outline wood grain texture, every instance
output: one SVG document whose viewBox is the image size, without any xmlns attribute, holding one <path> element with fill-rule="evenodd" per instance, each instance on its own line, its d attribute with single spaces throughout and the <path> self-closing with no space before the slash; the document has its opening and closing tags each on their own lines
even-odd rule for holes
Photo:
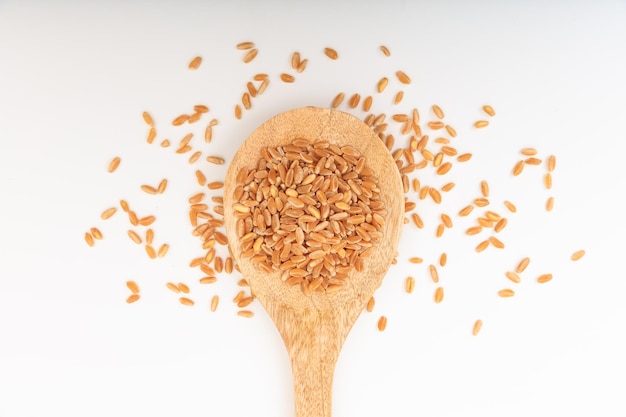
<svg viewBox="0 0 626 417">
<path fill-rule="evenodd" d="M 257 297 L 276 325 L 282 337 L 291 360 L 295 391 L 296 417 L 327 417 L 331 415 L 331 399 L 333 374 L 337 358 L 347 335 L 370 297 L 379 286 L 392 261 L 398 244 L 403 223 L 403 192 L 399 173 L 387 149 L 374 132 L 361 121 L 352 115 L 333 109 L 306 107 L 282 113 L 270 119 L 254 131 L 242 145 L 233 159 L 227 173 L 224 189 L 225 225 L 233 256 Z M 248 260 L 241 259 L 232 206 L 236 175 L 242 167 L 254 168 L 261 157 L 261 148 L 268 146 L 276 146 L 288 144 L 296 139 L 319 140 L 342 146 L 350 145 L 358 149 L 366 159 L 366 165 L 374 170 L 378 178 L 381 198 L 388 212 L 382 232 L 384 236 L 376 245 L 373 254 L 364 260 L 365 268 L 361 274 L 353 270 L 348 276 L 342 289 L 332 294 L 316 293 L 304 295 L 299 286 L 291 286 L 281 281 L 279 273 L 264 273 Z"/>
</svg>

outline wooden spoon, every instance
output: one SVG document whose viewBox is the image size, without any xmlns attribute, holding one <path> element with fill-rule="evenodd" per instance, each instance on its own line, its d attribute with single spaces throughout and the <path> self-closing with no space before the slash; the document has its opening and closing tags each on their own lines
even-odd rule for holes
<svg viewBox="0 0 626 417">
<path fill-rule="evenodd" d="M 349 331 L 373 293 L 379 286 L 394 257 L 403 223 L 403 190 L 399 172 L 388 150 L 372 129 L 352 115 L 333 109 L 307 107 L 289 111 L 275 116 L 256 129 L 240 147 L 230 165 L 226 176 L 224 190 L 224 216 L 227 235 L 232 254 L 252 290 L 274 322 L 283 339 L 290 357 L 295 389 L 295 417 L 329 417 L 331 413 L 331 397 L 334 368 L 341 348 Z M 248 259 L 241 259 L 233 211 L 233 191 L 236 186 L 236 176 L 242 167 L 256 168 L 263 147 L 285 145 L 299 138 L 314 141 L 320 140 L 343 146 L 350 145 L 359 150 L 366 159 L 366 165 L 376 173 L 382 199 L 388 212 L 382 232 L 384 237 L 378 241 L 372 255 L 366 259 L 362 273 L 352 270 L 341 290 L 330 294 L 318 291 L 306 296 L 299 286 L 290 286 L 282 281 L 279 272 L 266 273 Z"/>
</svg>

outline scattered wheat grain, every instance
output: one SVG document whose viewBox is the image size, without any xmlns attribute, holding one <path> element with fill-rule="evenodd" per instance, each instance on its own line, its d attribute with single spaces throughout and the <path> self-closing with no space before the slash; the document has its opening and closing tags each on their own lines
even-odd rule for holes
<svg viewBox="0 0 626 417">
<path fill-rule="evenodd" d="M 113 173 L 119 166 L 121 161 L 121 158 L 119 157 L 114 157 L 110 162 L 107 169 L 109 173 Z"/>
<path fill-rule="evenodd" d="M 188 67 L 191 70 L 197 70 L 201 64 L 202 60 L 203 59 L 199 56 L 196 56 L 189 62 Z"/>
</svg>

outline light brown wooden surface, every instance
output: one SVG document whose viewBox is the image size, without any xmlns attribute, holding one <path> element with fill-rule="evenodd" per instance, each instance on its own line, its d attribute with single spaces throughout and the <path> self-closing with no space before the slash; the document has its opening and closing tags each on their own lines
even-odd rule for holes
<svg viewBox="0 0 626 417">
<path fill-rule="evenodd" d="M 300 417 L 330 416 L 333 373 L 339 353 L 348 333 L 374 291 L 378 288 L 393 258 L 399 241 L 403 220 L 403 194 L 400 176 L 393 160 L 383 143 L 371 129 L 356 117 L 338 110 L 306 107 L 279 114 L 258 127 L 242 145 L 233 159 L 227 173 L 224 190 L 225 226 L 233 255 L 253 291 L 276 325 L 282 337 L 291 360 L 295 391 L 295 416 Z M 298 138 L 314 141 L 321 140 L 342 146 L 350 145 L 358 149 L 366 159 L 366 165 L 374 170 L 378 178 L 381 197 L 388 212 L 383 230 L 384 238 L 377 243 L 372 256 L 364 259 L 365 267 L 362 273 L 352 271 L 342 289 L 332 294 L 318 293 L 304 295 L 299 286 L 290 286 L 281 281 L 279 273 L 264 273 L 248 260 L 242 260 L 239 256 L 239 247 L 232 208 L 236 175 L 242 167 L 254 168 L 261 157 L 260 149 L 267 146 L 285 145 Z"/>
</svg>

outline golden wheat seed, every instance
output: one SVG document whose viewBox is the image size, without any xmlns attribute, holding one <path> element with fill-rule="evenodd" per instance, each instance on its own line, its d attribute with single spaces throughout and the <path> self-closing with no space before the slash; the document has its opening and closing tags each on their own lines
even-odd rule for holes
<svg viewBox="0 0 626 417">
<path fill-rule="evenodd" d="M 254 42 L 246 41 L 244 42 L 242 42 L 236 45 L 236 48 L 240 50 L 246 50 L 251 49 L 255 46 Z"/>
<path fill-rule="evenodd" d="M 143 119 L 148 126 L 153 127 L 154 125 L 154 121 L 150 114 L 148 112 L 144 111 L 142 115 Z"/>
<path fill-rule="evenodd" d="M 496 225 L 494 226 L 494 230 L 497 234 L 498 233 L 505 228 L 508 223 L 508 220 L 505 218 L 501 218 L 501 219 L 497 221 Z"/>
<path fill-rule="evenodd" d="M 308 63 L 308 59 L 305 59 L 301 61 L 296 69 L 296 70 L 298 73 L 302 73 L 305 70 Z"/>
<path fill-rule="evenodd" d="M 452 166 L 453 165 L 449 162 L 446 162 L 444 163 L 438 167 L 437 171 L 436 171 L 438 175 L 444 175 L 449 172 Z M 439 154 L 437 155 L 441 155 L 443 154 Z"/>
<path fill-rule="evenodd" d="M 552 274 L 542 274 L 537 278 L 537 282 L 540 283 L 544 283 L 548 282 L 552 280 L 553 276 Z"/>
<path fill-rule="evenodd" d="M 289 74 L 283 73 L 281 75 L 280 73 L 280 78 L 283 82 L 288 83 L 292 83 L 295 81 L 295 77 Z"/>
<path fill-rule="evenodd" d="M 140 244 L 142 243 L 142 239 L 141 238 L 136 232 L 132 230 L 128 230 L 127 232 L 129 237 L 134 242 L 138 244 Z"/>
<path fill-rule="evenodd" d="M 94 246 L 94 239 L 90 232 L 86 232 L 84 236 L 85 242 L 90 246 Z"/>
<path fill-rule="evenodd" d="M 371 108 L 373 101 L 373 100 L 372 96 L 369 96 L 365 98 L 363 102 L 363 111 L 368 112 Z"/>
<path fill-rule="evenodd" d="M 374 308 L 375 304 L 375 299 L 372 295 L 368 301 L 366 305 L 366 311 L 368 312 L 372 312 Z"/>
<path fill-rule="evenodd" d="M 220 157 L 214 156 L 208 156 L 206 159 L 207 162 L 218 165 L 224 165 L 225 163 L 225 159 Z"/>
<path fill-rule="evenodd" d="M 387 46 L 381 45 L 379 48 L 383 54 L 387 57 L 389 57 L 391 54 Z"/>
<path fill-rule="evenodd" d="M 208 182 L 207 187 L 210 189 L 214 190 L 223 188 L 224 184 L 223 182 L 219 181 L 214 181 L 209 183 Z"/>
<path fill-rule="evenodd" d="M 516 176 L 520 175 L 522 172 L 524 168 L 524 162 L 523 160 L 519 160 L 515 165 L 513 169 L 513 175 Z"/>
<path fill-rule="evenodd" d="M 438 272 L 436 266 L 431 264 L 430 266 L 429 264 L 429 271 L 431 278 L 434 283 L 438 283 L 439 281 L 439 277 Z"/>
<path fill-rule="evenodd" d="M 470 153 L 464 153 L 466 154 L 462 154 L 457 157 L 457 161 L 461 162 L 465 162 L 470 160 L 472 156 L 472 154 Z"/>
<path fill-rule="evenodd" d="M 577 261 L 582 258 L 585 254 L 586 253 L 585 250 L 578 250 L 571 255 L 571 260 L 573 261 Z"/>
<path fill-rule="evenodd" d="M 343 101 L 345 97 L 345 94 L 342 92 L 336 95 L 331 104 L 332 109 L 333 108 L 337 108 Z"/>
<path fill-rule="evenodd" d="M 410 78 L 405 72 L 401 71 L 397 71 L 396 74 L 396 76 L 400 83 L 405 84 L 409 84 L 411 83 L 411 79 Z"/>
<path fill-rule="evenodd" d="M 520 274 L 521 273 L 526 269 L 530 262 L 530 258 L 526 257 L 524 258 L 523 258 L 517 266 L 516 269 L 516 273 Z"/>
<path fill-rule="evenodd" d="M 193 164 L 197 162 L 200 158 L 202 154 L 201 151 L 196 151 L 190 156 L 189 161 L 188 159 L 189 164 Z"/>
<path fill-rule="evenodd" d="M 498 292 L 498 294 L 499 296 L 504 298 L 509 297 L 511 297 L 515 295 L 515 293 L 513 290 L 509 289 L 503 289 Z"/>
<path fill-rule="evenodd" d="M 349 107 L 354 109 L 355 108 L 357 107 L 360 101 L 361 96 L 357 93 L 356 93 L 350 98 L 349 103 Z"/>
<path fill-rule="evenodd" d="M 153 195 L 157 194 L 157 190 L 155 187 L 148 185 L 141 185 L 140 189 L 146 193 Z"/>
<path fill-rule="evenodd" d="M 140 292 L 139 287 L 135 281 L 128 281 L 127 280 L 126 285 L 133 294 L 136 294 Z"/>
<path fill-rule="evenodd" d="M 241 310 L 237 312 L 237 316 L 238 315 L 242 317 L 249 318 L 253 317 L 254 313 L 252 311 L 248 310 Z"/>
<path fill-rule="evenodd" d="M 396 105 L 400 103 L 403 99 L 404 93 L 403 91 L 398 91 L 394 97 L 393 103 Z"/>
<path fill-rule="evenodd" d="M 202 59 L 200 56 L 196 56 L 189 62 L 188 67 L 190 70 L 194 70 L 198 69 L 202 61 Z"/>
<path fill-rule="evenodd" d="M 510 201 L 506 201 L 505 199 L 504 204 L 505 206 L 510 212 L 515 213 L 517 210 L 516 206 L 512 203 Z"/>
<path fill-rule="evenodd" d="M 150 259 L 155 259 L 157 256 L 157 254 L 154 248 L 150 245 L 146 245 L 145 248 L 145 250 L 147 254 Z"/>
<path fill-rule="evenodd" d="M 438 287 L 435 292 L 434 297 L 434 298 L 435 303 L 440 303 L 443 301 L 444 295 L 444 291 L 442 287 Z"/>
<path fill-rule="evenodd" d="M 102 220 L 106 220 L 110 218 L 115 214 L 117 210 L 114 206 L 103 211 L 100 216 Z"/>
<path fill-rule="evenodd" d="M 170 141 L 168 139 L 164 139 L 160 144 L 161 147 L 165 148 L 170 146 Z"/>
<path fill-rule="evenodd" d="M 415 288 L 415 278 L 411 277 L 408 277 L 405 282 L 404 284 L 404 288 L 407 293 L 410 294 L 412 293 L 414 288 Z"/>
<path fill-rule="evenodd" d="M 99 240 L 101 240 L 103 236 L 102 235 L 101 231 L 97 228 L 96 227 L 92 227 L 90 230 L 91 235 L 96 239 Z"/>
<path fill-rule="evenodd" d="M 479 333 L 482 327 L 483 322 L 479 319 L 480 320 L 476 320 L 473 326 L 472 330 L 472 334 L 473 336 L 477 336 Z"/>
<path fill-rule="evenodd" d="M 450 191 L 455 187 L 455 183 L 451 182 L 452 183 L 448 183 L 444 184 L 441 188 L 441 191 L 445 192 L 449 192 Z"/>
<path fill-rule="evenodd" d="M 476 252 L 481 252 L 483 251 L 489 246 L 490 240 L 484 240 L 477 245 L 475 249 Z"/>
<path fill-rule="evenodd" d="M 175 293 L 179 293 L 181 292 L 179 288 L 176 284 L 169 282 L 167 284 L 166 282 L 166 287 L 170 290 Z"/>
<path fill-rule="evenodd" d="M 121 161 L 121 158 L 119 157 L 114 157 L 110 162 L 108 166 L 107 170 L 109 173 L 113 173 L 119 166 Z"/>
<path fill-rule="evenodd" d="M 542 160 L 534 157 L 531 157 L 524 160 L 524 163 L 530 165 L 540 165 L 542 162 Z"/>
<path fill-rule="evenodd" d="M 186 297 L 181 297 L 180 296 L 179 301 L 182 305 L 188 306 L 192 306 L 196 303 L 194 301 Z"/>
<path fill-rule="evenodd" d="M 505 247 L 504 243 L 500 241 L 500 240 L 493 236 L 489 237 L 489 239 L 491 245 L 497 248 L 502 249 Z"/>
<path fill-rule="evenodd" d="M 242 115 L 242 111 L 240 106 L 238 105 L 236 105 L 234 109 L 234 114 L 236 118 L 237 119 L 241 119 Z"/>
<path fill-rule="evenodd" d="M 140 295 L 138 294 L 131 294 L 128 298 L 127 296 L 126 302 L 130 304 L 135 302 L 139 300 L 140 299 Z"/>
<path fill-rule="evenodd" d="M 537 154 L 537 150 L 534 148 L 524 148 L 519 152 L 523 155 L 528 156 L 533 156 Z"/>
<path fill-rule="evenodd" d="M 148 134 L 147 139 L 146 139 L 149 144 L 153 143 L 154 140 L 156 136 L 156 129 L 153 127 L 151 127 Z"/>
<path fill-rule="evenodd" d="M 159 249 L 158 248 L 157 255 L 159 257 L 165 257 L 169 249 L 169 245 L 167 244 L 162 244 Z"/>
<path fill-rule="evenodd" d="M 554 206 L 554 199 L 553 197 L 549 197 L 546 203 L 546 211 L 552 211 Z"/>
<path fill-rule="evenodd" d="M 474 123 L 474 127 L 477 128 L 483 128 L 489 125 L 489 122 L 485 120 L 479 120 Z"/>
<path fill-rule="evenodd" d="M 381 316 L 378 321 L 377 326 L 378 330 L 381 331 L 381 332 L 385 330 L 387 325 L 387 317 L 383 316 Z"/>
<path fill-rule="evenodd" d="M 172 124 L 174 126 L 179 126 L 188 121 L 189 117 L 187 114 L 182 114 L 173 119 Z"/>
<path fill-rule="evenodd" d="M 244 93 L 243 93 L 241 101 L 245 109 L 248 110 L 251 108 L 251 102 L 250 95 L 246 92 Z"/>
<path fill-rule="evenodd" d="M 433 105 L 432 108 L 433 111 L 437 118 L 442 119 L 444 118 L 444 113 L 441 108 L 437 105 Z"/>
<path fill-rule="evenodd" d="M 409 262 L 414 264 L 418 264 L 423 262 L 423 259 L 419 257 L 411 257 L 410 259 L 409 257 Z"/>
<path fill-rule="evenodd" d="M 377 84 L 377 90 L 380 94 L 381 93 L 384 91 L 388 84 L 388 78 L 384 77 L 382 78 L 381 78 Z"/>
<path fill-rule="evenodd" d="M 244 55 L 243 60 L 244 63 L 248 63 L 255 59 L 255 58 L 258 54 L 258 49 L 254 48 L 255 49 L 251 49 Z"/>
<path fill-rule="evenodd" d="M 162 179 L 159 184 L 157 188 L 157 192 L 160 194 L 164 193 L 167 187 L 168 181 L 167 183 L 167 179 Z"/>
<path fill-rule="evenodd" d="M 510 280 L 515 283 L 520 283 L 521 281 L 521 280 L 518 274 L 514 272 L 508 271 L 505 274 L 506 277 Z"/>
<path fill-rule="evenodd" d="M 495 116 L 495 112 L 491 105 L 484 105 L 482 108 L 484 112 L 488 115 L 492 117 Z"/>
<path fill-rule="evenodd" d="M 482 231 L 482 227 L 480 226 L 475 226 L 467 229 L 465 233 L 468 235 L 474 235 L 478 234 Z"/>
<path fill-rule="evenodd" d="M 335 60 L 338 58 L 338 54 L 337 51 L 331 48 L 328 47 L 324 49 L 324 52 L 327 57 L 333 60 Z"/>
<path fill-rule="evenodd" d="M 211 300 L 210 307 L 211 312 L 215 312 L 217 310 L 219 303 L 219 297 L 218 295 L 214 295 Z"/>
<path fill-rule="evenodd" d="M 483 197 L 489 197 L 489 186 L 487 181 L 483 180 L 482 180 L 480 185 L 481 191 L 481 195 L 482 193 Z"/>
<path fill-rule="evenodd" d="M 556 164 L 556 158 L 554 155 L 550 155 L 548 159 L 548 170 L 549 172 L 553 172 L 555 168 Z"/>
<path fill-rule="evenodd" d="M 153 229 L 150 228 L 146 230 L 145 238 L 147 246 L 148 245 L 152 245 L 154 237 L 154 233 Z"/>
<path fill-rule="evenodd" d="M 551 189 L 552 187 L 552 176 L 549 172 L 545 174 L 544 179 L 544 185 L 546 189 Z"/>
<path fill-rule="evenodd" d="M 148 215 L 150 216 L 146 216 L 140 219 L 138 219 L 138 224 L 142 225 L 143 226 L 148 226 L 152 224 L 156 219 L 156 217 L 152 215 Z"/>
<path fill-rule="evenodd" d="M 300 64 L 300 54 L 299 52 L 295 52 L 292 54 L 291 61 L 291 65 L 292 69 L 297 70 Z"/>
</svg>

